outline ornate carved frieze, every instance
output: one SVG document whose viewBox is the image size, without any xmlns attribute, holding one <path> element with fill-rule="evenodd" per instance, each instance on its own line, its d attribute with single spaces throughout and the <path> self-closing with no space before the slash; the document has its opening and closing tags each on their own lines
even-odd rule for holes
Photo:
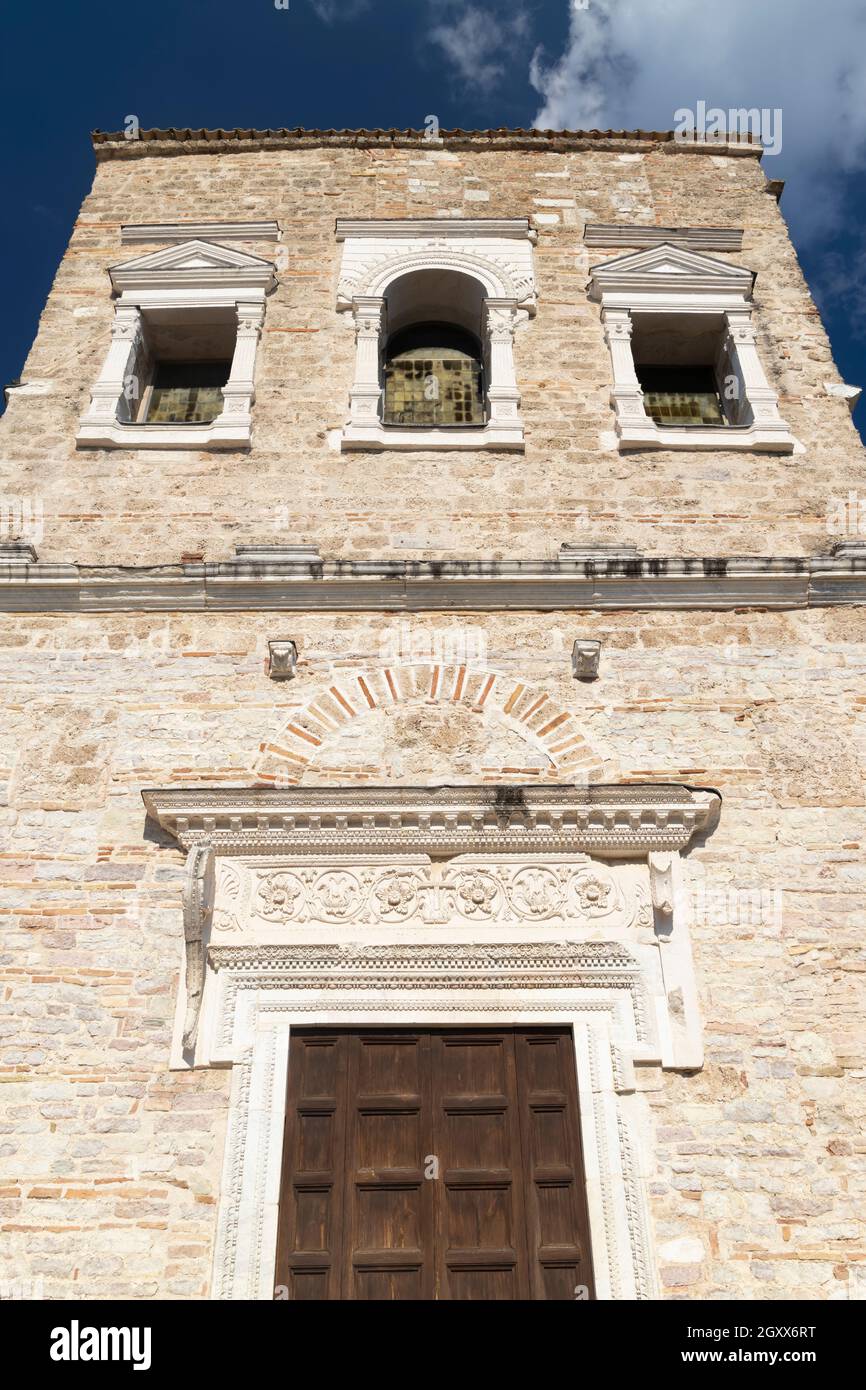
<svg viewBox="0 0 866 1390">
<path fill-rule="evenodd" d="M 289 928 L 318 924 L 324 926 L 490 926 L 498 924 L 530 926 L 536 923 L 627 929 L 634 926 L 651 927 L 653 918 L 648 890 L 634 873 L 613 872 L 605 863 L 592 861 L 586 856 L 539 861 L 462 856 L 446 861 L 394 864 L 392 860 L 358 862 L 335 860 L 325 863 L 272 863 L 259 867 L 221 860 L 217 911 L 214 915 L 214 934 L 221 936 L 238 931 L 240 915 L 255 928 Z"/>
</svg>

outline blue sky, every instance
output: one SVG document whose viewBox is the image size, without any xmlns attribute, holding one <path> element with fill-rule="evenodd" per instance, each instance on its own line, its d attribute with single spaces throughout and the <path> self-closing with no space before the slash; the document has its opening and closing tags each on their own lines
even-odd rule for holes
<svg viewBox="0 0 866 1390">
<path fill-rule="evenodd" d="M 788 179 L 783 205 L 803 266 L 829 327 L 836 360 L 847 382 L 866 385 L 866 3 L 857 0 L 731 0 L 714 7 L 701 0 L 423 0 L 290 0 L 286 10 L 267 0 L 149 0 L 137 6 L 117 0 L 88 0 L 87 6 L 48 1 L 6 9 L 0 89 L 4 201 L 0 269 L 5 312 L 0 350 L 0 385 L 18 378 L 58 262 L 94 170 L 89 131 L 122 129 L 126 115 L 137 114 L 142 126 L 421 127 L 432 112 L 445 128 L 500 126 L 672 128 L 681 106 L 759 107 L 782 112 L 782 152 L 763 162 L 768 176 Z M 855 417 L 866 430 L 866 405 Z"/>
</svg>

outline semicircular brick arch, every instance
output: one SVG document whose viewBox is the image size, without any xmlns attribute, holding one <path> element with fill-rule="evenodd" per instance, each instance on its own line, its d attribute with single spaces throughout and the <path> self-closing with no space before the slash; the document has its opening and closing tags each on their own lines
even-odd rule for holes
<svg viewBox="0 0 866 1390">
<path fill-rule="evenodd" d="M 253 772 L 260 783 L 286 786 L 314 782 L 378 781 L 391 779 L 375 762 L 349 766 L 327 762 L 334 746 L 360 732 L 352 726 L 363 720 L 373 721 L 401 711 L 438 712 L 442 719 L 484 719 L 488 730 L 479 730 L 484 753 L 473 762 L 471 781 L 592 782 L 610 778 L 614 771 L 584 737 L 576 713 L 543 688 L 499 672 L 466 665 L 425 662 L 341 672 L 293 714 L 272 741 L 263 743 Z M 496 748 L 496 740 L 484 739 L 494 725 L 510 734 L 507 749 Z M 409 780 L 425 781 L 424 772 Z M 437 745 L 438 763 L 443 757 Z"/>
</svg>

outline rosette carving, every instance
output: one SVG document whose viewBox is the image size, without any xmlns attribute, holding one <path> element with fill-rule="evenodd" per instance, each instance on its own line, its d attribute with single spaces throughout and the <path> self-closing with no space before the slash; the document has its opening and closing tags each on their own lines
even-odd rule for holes
<svg viewBox="0 0 866 1390">
<path fill-rule="evenodd" d="M 293 873 L 279 872 L 270 875 L 261 882 L 258 891 L 259 906 L 258 911 L 259 915 L 270 921 L 286 922 L 296 917 L 304 896 L 303 884 Z"/>
</svg>

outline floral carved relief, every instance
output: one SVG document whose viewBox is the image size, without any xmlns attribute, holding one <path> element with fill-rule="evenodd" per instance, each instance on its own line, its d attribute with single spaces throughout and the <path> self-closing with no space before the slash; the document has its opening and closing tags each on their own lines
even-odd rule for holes
<svg viewBox="0 0 866 1390">
<path fill-rule="evenodd" d="M 544 922 L 567 924 L 596 923 L 618 927 L 651 926 L 652 914 L 648 889 L 637 877 L 583 859 L 568 863 L 476 862 L 466 857 L 444 862 L 401 866 L 351 863 L 344 866 L 299 866 L 255 870 L 250 915 L 264 924 L 279 925 L 318 923 L 335 925 L 353 923 L 371 925 L 489 923 L 526 924 Z"/>
</svg>

